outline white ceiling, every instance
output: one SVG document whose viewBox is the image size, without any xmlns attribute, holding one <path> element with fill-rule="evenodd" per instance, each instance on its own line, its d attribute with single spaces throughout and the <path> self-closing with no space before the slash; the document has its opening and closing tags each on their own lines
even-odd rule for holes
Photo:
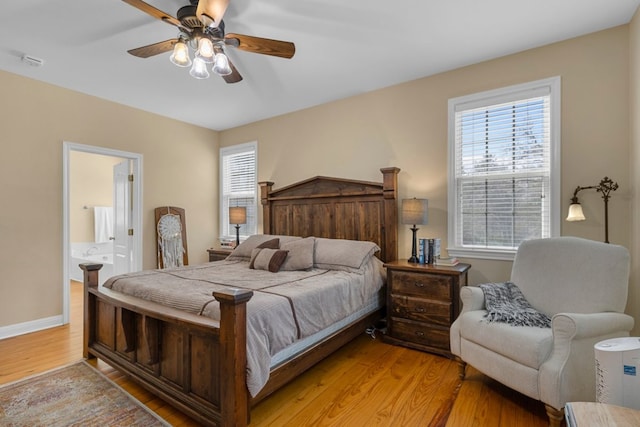
<svg viewBox="0 0 640 427">
<path fill-rule="evenodd" d="M 289 60 L 228 48 L 229 56 L 245 80 L 229 85 L 216 75 L 204 81 L 189 77 L 188 70 L 169 63 L 169 52 L 145 60 L 129 55 L 126 50 L 176 37 L 178 29 L 151 17 L 119 0 L 3 0 L 0 18 L 0 69 L 215 130 L 221 130 L 438 73 L 496 57 L 628 23 L 639 5 L 640 0 L 343 0 L 231 0 L 224 19 L 227 33 L 236 33 L 295 42 L 297 54 Z M 173 16 L 189 0 L 147 0 L 150 4 Z M 44 59 L 43 67 L 33 67 L 20 61 L 24 54 Z"/>
</svg>

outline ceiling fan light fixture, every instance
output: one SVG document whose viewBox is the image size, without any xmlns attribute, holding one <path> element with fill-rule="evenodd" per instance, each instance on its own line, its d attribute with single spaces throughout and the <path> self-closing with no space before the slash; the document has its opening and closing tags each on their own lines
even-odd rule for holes
<svg viewBox="0 0 640 427">
<path fill-rule="evenodd" d="M 180 7 L 174 17 L 155 7 L 143 0 L 123 0 L 128 4 L 152 17 L 177 28 L 179 35 L 175 38 L 128 50 L 129 54 L 141 58 L 147 58 L 171 51 L 170 61 L 179 67 L 190 67 L 190 75 L 199 79 L 209 78 L 210 72 L 222 76 L 226 83 L 238 83 L 244 79 L 226 54 L 224 48 L 230 47 L 249 52 L 288 59 L 295 55 L 295 45 L 290 42 L 232 33 L 228 35 L 225 30 L 224 14 L 231 0 L 189 0 L 189 5 Z M 207 70 L 208 63 L 213 63 L 211 69 Z M 193 51 L 193 56 L 190 56 L 189 50 Z"/>
<path fill-rule="evenodd" d="M 201 37 L 198 41 L 198 48 L 195 56 L 202 58 L 205 63 L 214 63 L 214 50 L 212 41 L 206 37 Z"/>
<path fill-rule="evenodd" d="M 197 79 L 204 79 L 209 78 L 210 75 L 206 67 L 206 64 L 202 58 L 196 57 L 193 61 L 193 65 L 190 71 L 191 76 Z"/>
<path fill-rule="evenodd" d="M 223 53 L 217 53 L 215 56 L 215 60 L 212 71 L 221 76 L 225 76 L 231 74 L 232 72 L 227 56 Z"/>
<path fill-rule="evenodd" d="M 176 65 L 180 67 L 187 67 L 193 64 L 189 56 L 189 52 L 187 44 L 181 39 L 175 44 L 172 55 L 170 57 L 170 61 Z"/>
</svg>

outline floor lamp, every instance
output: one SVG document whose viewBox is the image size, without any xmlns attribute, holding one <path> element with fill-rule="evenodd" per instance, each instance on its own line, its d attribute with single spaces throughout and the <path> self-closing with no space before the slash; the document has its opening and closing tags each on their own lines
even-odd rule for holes
<svg viewBox="0 0 640 427">
<path fill-rule="evenodd" d="M 608 229 L 608 202 L 610 198 L 610 192 L 618 189 L 618 184 L 605 176 L 598 185 L 594 186 L 577 187 L 574 192 L 569 209 L 568 215 L 566 219 L 568 221 L 582 221 L 586 219 L 583 212 L 581 205 L 578 200 L 577 195 L 579 191 L 587 189 L 596 189 L 596 191 L 602 193 L 602 197 L 604 201 L 605 238 L 604 242 L 609 244 Z"/>
<path fill-rule="evenodd" d="M 417 250 L 417 238 L 416 233 L 419 229 L 415 225 L 422 224 L 427 224 L 428 220 L 428 199 L 421 199 L 414 198 L 410 199 L 402 199 L 402 208 L 401 215 L 403 224 L 409 224 L 413 226 L 411 227 L 412 233 L 412 249 L 411 256 L 408 261 L 411 263 L 418 263 Z"/>
</svg>

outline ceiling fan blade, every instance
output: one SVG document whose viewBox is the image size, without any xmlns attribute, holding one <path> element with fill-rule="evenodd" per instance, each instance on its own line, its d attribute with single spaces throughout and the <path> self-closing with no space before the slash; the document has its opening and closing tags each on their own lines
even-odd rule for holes
<svg viewBox="0 0 640 427">
<path fill-rule="evenodd" d="M 202 21 L 205 26 L 218 27 L 223 18 L 225 12 L 229 3 L 229 0 L 199 0 L 196 12 L 196 16 Z"/>
<path fill-rule="evenodd" d="M 153 17 L 178 27 L 181 27 L 181 22 L 176 18 L 148 4 L 141 0 L 122 0 L 126 3 L 152 16 Z"/>
<path fill-rule="evenodd" d="M 225 43 L 228 45 L 233 46 L 246 51 L 280 57 L 289 59 L 293 57 L 295 52 L 295 45 L 290 42 L 276 40 L 257 37 L 231 33 L 225 36 Z"/>
<path fill-rule="evenodd" d="M 146 58 L 170 51 L 179 40 L 175 38 L 164 41 L 141 47 L 129 50 L 128 51 L 131 55 L 142 58 Z"/>
<path fill-rule="evenodd" d="M 242 77 L 231 61 L 229 59 L 229 65 L 232 70 L 232 73 L 228 75 L 222 76 L 225 81 L 230 84 L 239 82 L 243 79 Z"/>
</svg>

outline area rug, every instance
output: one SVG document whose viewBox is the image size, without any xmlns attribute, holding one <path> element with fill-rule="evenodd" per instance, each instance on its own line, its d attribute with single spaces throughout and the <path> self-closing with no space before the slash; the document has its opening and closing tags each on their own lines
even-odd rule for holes
<svg viewBox="0 0 640 427">
<path fill-rule="evenodd" d="M 82 360 L 76 363 L 6 385 L 0 387 L 0 425 L 9 427 L 44 426 L 48 427 L 89 426 L 111 427 L 120 426 L 138 426 L 142 427 L 169 426 L 166 422 L 97 370 Z"/>
</svg>

